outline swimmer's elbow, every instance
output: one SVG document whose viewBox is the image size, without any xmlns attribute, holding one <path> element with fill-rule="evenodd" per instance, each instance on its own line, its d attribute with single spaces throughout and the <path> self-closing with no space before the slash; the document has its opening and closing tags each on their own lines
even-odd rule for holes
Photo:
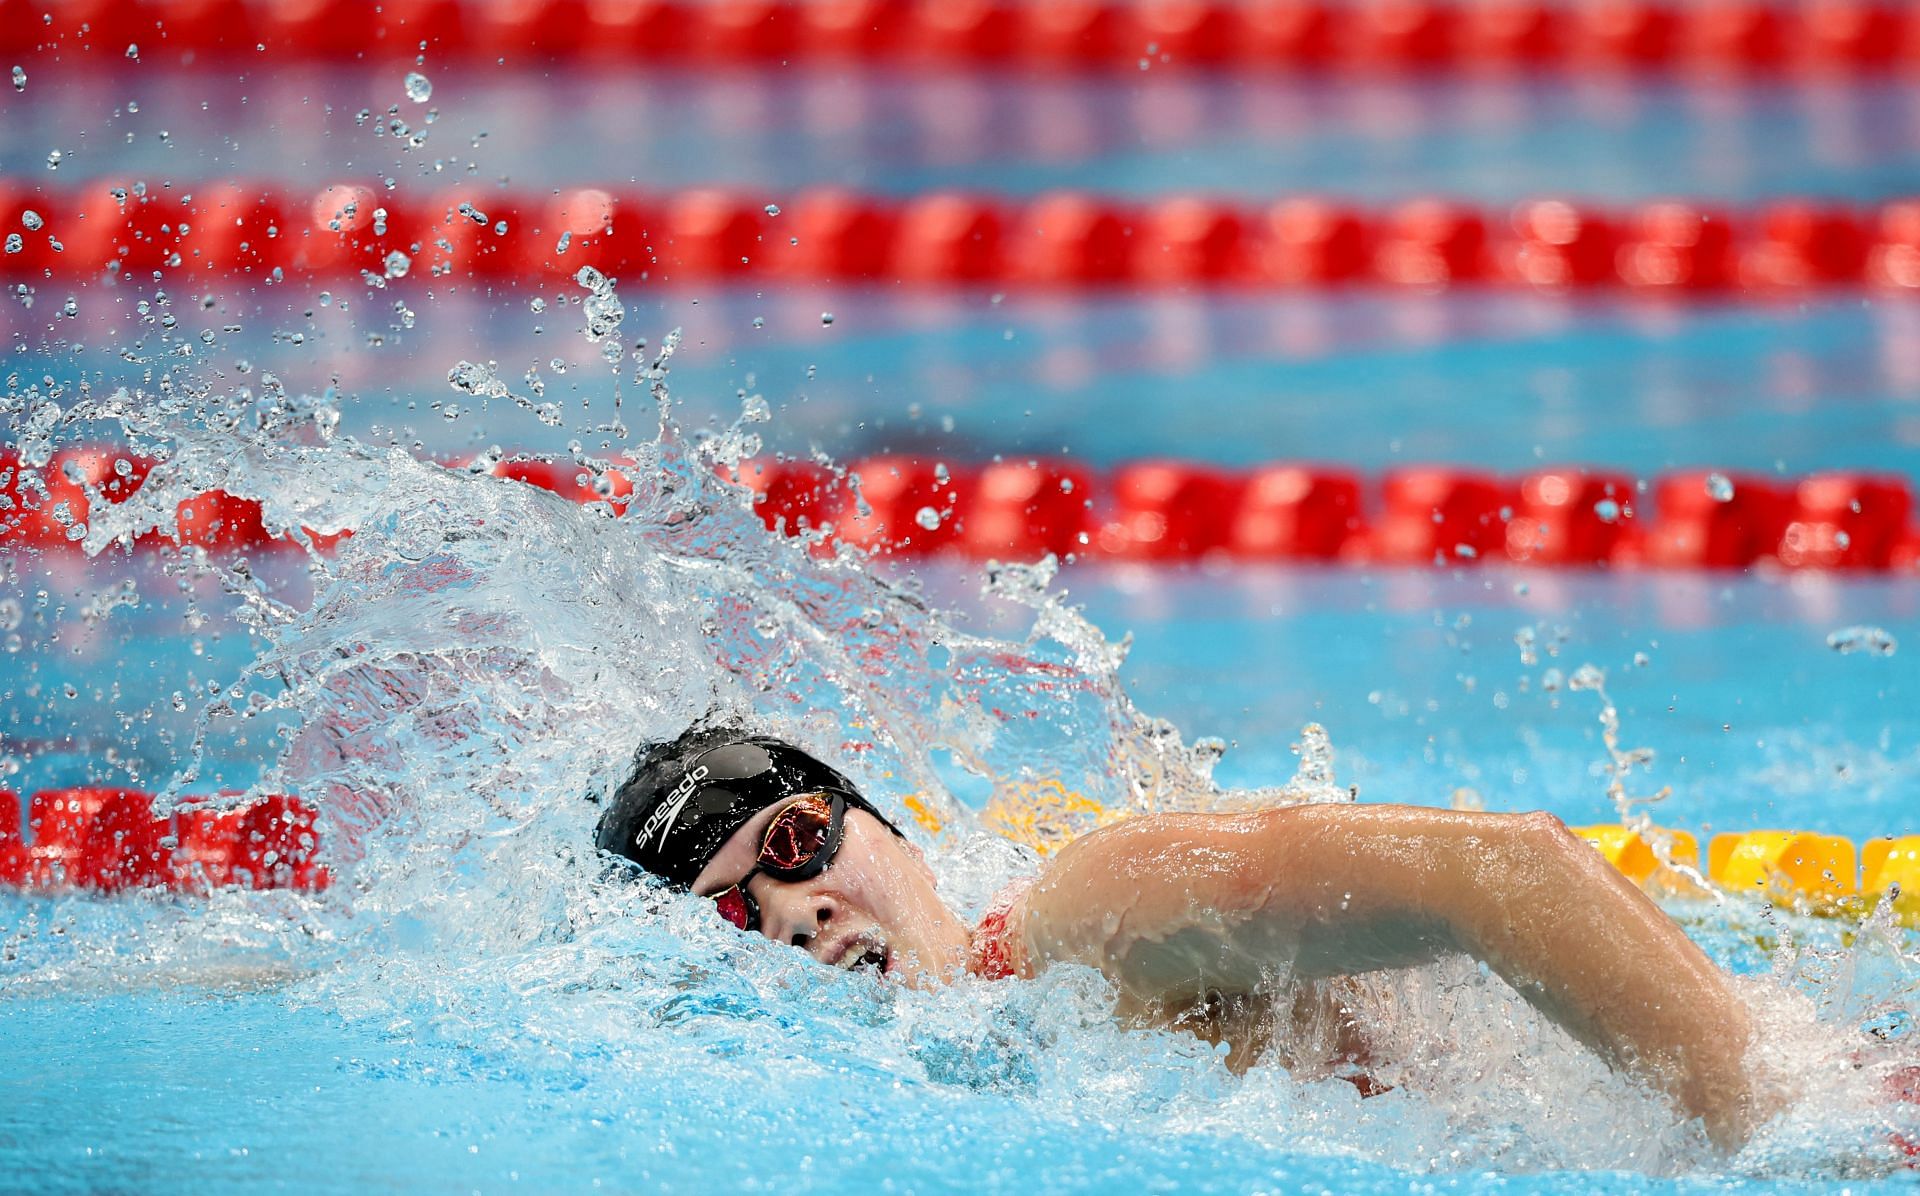
<svg viewBox="0 0 1920 1196">
<path fill-rule="evenodd" d="M 1514 816 L 1513 839 L 1526 858 L 1544 866 L 1577 872 L 1611 873 L 1611 869 L 1600 855 L 1584 840 L 1572 831 L 1559 816 L 1545 812 L 1533 812 Z"/>
<path fill-rule="evenodd" d="M 1515 821 L 1520 829 L 1520 833 L 1545 849 L 1558 849 L 1580 841 L 1558 815 L 1543 810 L 1515 815 Z"/>
</svg>

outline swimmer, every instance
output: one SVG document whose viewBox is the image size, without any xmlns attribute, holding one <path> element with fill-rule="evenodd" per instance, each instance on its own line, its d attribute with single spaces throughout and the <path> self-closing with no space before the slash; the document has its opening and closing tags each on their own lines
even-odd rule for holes
<svg viewBox="0 0 1920 1196">
<path fill-rule="evenodd" d="M 1321 982 L 1463 952 L 1484 964 L 1540 1011 L 1610 1063 L 1660 1088 L 1725 1151 L 1738 1149 L 1768 1112 L 1745 1060 L 1753 1023 L 1726 976 L 1655 904 L 1550 814 L 1473 813 L 1403 805 L 1300 805 L 1248 813 L 1139 815 L 1089 833 L 1061 850 L 1036 877 L 1005 890 L 973 929 L 944 905 L 922 853 L 840 773 L 790 744 L 729 729 L 698 729 L 644 753 L 603 814 L 598 846 L 716 904 L 720 916 L 740 929 L 793 945 L 831 967 L 872 969 L 912 986 L 930 988 L 964 975 L 1030 978 L 1059 962 L 1092 966 L 1117 989 L 1123 1017 L 1189 1030 L 1229 1048 L 1229 1065 L 1244 1066 L 1266 1046 L 1261 1030 L 1276 1014 L 1276 977 Z M 1367 1063 L 1365 1043 L 1349 1039 L 1338 1046 L 1347 1064 Z"/>
</svg>

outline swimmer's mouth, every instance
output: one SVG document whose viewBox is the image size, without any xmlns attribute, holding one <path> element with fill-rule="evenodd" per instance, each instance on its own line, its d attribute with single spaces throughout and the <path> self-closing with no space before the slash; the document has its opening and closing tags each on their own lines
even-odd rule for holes
<svg viewBox="0 0 1920 1196">
<path fill-rule="evenodd" d="M 891 974 L 894 957 L 885 943 L 862 937 L 851 942 L 835 965 L 847 971 L 870 971 L 876 974 Z"/>
</svg>

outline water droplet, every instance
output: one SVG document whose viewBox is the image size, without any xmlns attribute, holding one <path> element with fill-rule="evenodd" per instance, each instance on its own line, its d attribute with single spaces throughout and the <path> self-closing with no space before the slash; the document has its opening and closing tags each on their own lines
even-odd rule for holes
<svg viewBox="0 0 1920 1196">
<path fill-rule="evenodd" d="M 624 318 L 624 308 L 608 278 L 592 266 L 583 266 L 575 275 L 576 282 L 591 293 L 582 305 L 587 321 L 586 338 L 596 344 L 614 333 Z"/>
<path fill-rule="evenodd" d="M 915 515 L 915 521 L 921 528 L 931 531 L 939 528 L 941 521 L 940 513 L 934 508 L 929 506 L 920 508 Z"/>
<path fill-rule="evenodd" d="M 1827 638 L 1827 645 L 1843 655 L 1863 652 L 1880 656 L 1891 656 L 1897 651 L 1897 641 L 1894 636 L 1878 626 L 1856 625 L 1833 631 Z"/>
<path fill-rule="evenodd" d="M 432 96 L 432 84 L 426 76 L 418 72 L 409 72 L 405 77 L 404 84 L 406 96 L 415 103 L 426 103 Z"/>
<path fill-rule="evenodd" d="M 410 258 L 403 252 L 396 250 L 386 255 L 384 263 L 387 278 L 397 278 L 404 277 L 410 269 Z"/>
<path fill-rule="evenodd" d="M 538 297 L 534 297 L 530 302 L 529 306 L 531 311 L 536 314 L 543 313 L 547 307 L 547 302 L 544 298 Z"/>
<path fill-rule="evenodd" d="M 12 81 L 16 92 L 23 92 L 27 84 L 27 74 L 22 67 L 15 65 L 12 69 Z"/>
<path fill-rule="evenodd" d="M 831 326 L 834 322 L 835 316 L 830 312 L 822 312 L 820 319 L 822 326 Z"/>
<path fill-rule="evenodd" d="M 770 203 L 765 206 L 764 211 L 767 216 L 772 217 L 780 216 L 781 210 L 777 204 Z"/>
<path fill-rule="evenodd" d="M 1595 504 L 1594 511 L 1597 517 L 1604 523 L 1613 523 L 1620 517 L 1621 507 L 1617 502 L 1611 499 L 1603 499 Z"/>
<path fill-rule="evenodd" d="M 569 231 L 562 232 L 557 241 L 555 249 L 556 254 L 565 254 L 570 248 L 572 233 Z"/>
<path fill-rule="evenodd" d="M 19 233 L 11 233 L 6 236 L 5 247 L 5 252 L 9 254 L 16 254 L 22 252 L 24 245 L 23 239 Z"/>
<path fill-rule="evenodd" d="M 1711 473 L 1706 480 L 1706 490 L 1708 494 L 1714 501 L 1722 503 L 1730 501 L 1734 496 L 1734 485 L 1725 475 L 1718 473 Z"/>
<path fill-rule="evenodd" d="M 139 56 L 139 50 L 137 44 L 129 44 L 125 52 L 125 57 L 131 60 L 138 60 Z"/>
<path fill-rule="evenodd" d="M 477 397 L 505 397 L 508 392 L 506 386 L 499 380 L 490 366 L 462 360 L 448 372 L 448 382 L 455 389 Z"/>
<path fill-rule="evenodd" d="M 36 231 L 42 228 L 44 224 L 44 220 L 36 210 L 27 209 L 22 212 L 21 219 L 22 224 L 28 231 Z"/>
<path fill-rule="evenodd" d="M 62 151 L 56 149 L 49 151 L 47 158 L 47 165 L 49 170 L 57 170 L 64 156 Z"/>
<path fill-rule="evenodd" d="M 764 328 L 765 324 L 765 321 L 764 317 L 755 316 L 752 322 L 752 326 L 757 329 Z"/>
</svg>

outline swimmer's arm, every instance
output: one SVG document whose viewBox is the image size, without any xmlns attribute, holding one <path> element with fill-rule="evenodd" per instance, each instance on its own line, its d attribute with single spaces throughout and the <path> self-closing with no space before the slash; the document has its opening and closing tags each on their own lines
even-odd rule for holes
<svg viewBox="0 0 1920 1196">
<path fill-rule="evenodd" d="M 1738 1146 L 1754 1121 L 1743 1057 L 1751 1035 L 1750 1017 L 1719 968 L 1654 904 L 1552 816 L 1466 813 L 1417 806 L 1299 806 L 1239 816 L 1176 815 L 1136 818 L 1090 835 L 1065 849 L 1025 900 L 1027 967 L 1067 959 L 1101 968 L 1131 1000 L 1177 1005 L 1216 991 L 1245 991 L 1276 974 L 1309 979 L 1419 963 L 1448 951 L 1463 951 L 1485 963 L 1537 1008 L 1615 1065 L 1628 1068 L 1665 1088 L 1722 1146 Z"/>
</svg>

